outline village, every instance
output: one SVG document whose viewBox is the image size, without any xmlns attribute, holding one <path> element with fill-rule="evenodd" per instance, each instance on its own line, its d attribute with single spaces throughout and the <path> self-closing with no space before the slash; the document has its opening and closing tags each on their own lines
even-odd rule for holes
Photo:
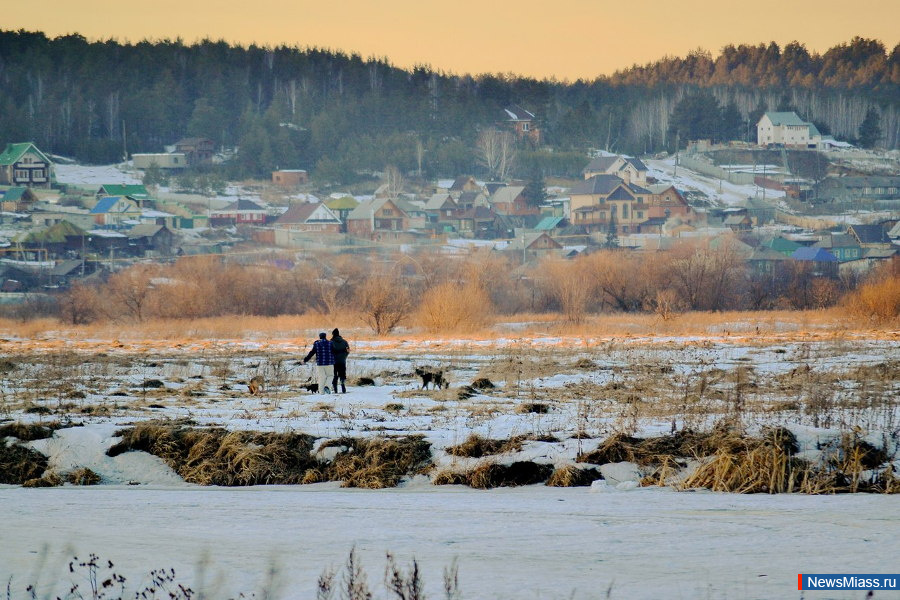
<svg viewBox="0 0 900 600">
<path fill-rule="evenodd" d="M 865 151 L 823 135 L 793 112 L 766 112 L 757 124 L 757 142 L 692 143 L 675 154 L 636 158 L 598 150 L 585 157 L 581 180 L 547 177 L 534 181 L 486 181 L 470 174 L 420 183 L 391 168 L 372 174 L 371 185 L 345 190 L 312 182 L 306 169 L 278 169 L 268 181 L 223 182 L 187 190 L 167 183 L 183 173 L 208 173 L 229 157 L 206 138 L 185 138 L 157 154 L 134 154 L 122 165 L 103 167 L 80 166 L 48 154 L 30 142 L 7 143 L 0 157 L 0 293 L 6 303 L 30 293 L 52 293 L 142 261 L 169 262 L 183 256 L 210 255 L 264 257 L 277 253 L 313 251 L 362 254 L 435 252 L 454 255 L 485 247 L 534 263 L 547 256 L 570 258 L 607 247 L 646 253 L 666 252 L 685 242 L 707 244 L 713 248 L 727 237 L 752 273 L 774 276 L 800 262 L 818 276 L 836 279 L 857 277 L 895 256 L 900 245 L 900 157 L 897 152 Z M 498 129 L 515 144 L 541 145 L 540 123 L 529 110 L 512 104 L 498 119 Z"/>
</svg>

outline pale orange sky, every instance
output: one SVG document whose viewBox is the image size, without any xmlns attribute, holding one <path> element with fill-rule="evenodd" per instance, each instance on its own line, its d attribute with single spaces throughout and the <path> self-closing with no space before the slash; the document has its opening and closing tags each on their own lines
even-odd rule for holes
<svg viewBox="0 0 900 600">
<path fill-rule="evenodd" d="M 519 0 L 512 2 L 505 0 L 255 0 L 251 2 L 231 0 L 46 0 L 40 3 L 8 2 L 0 22 L 0 28 L 40 30 L 51 36 L 77 32 L 91 39 L 117 38 L 122 41 L 181 37 L 188 42 L 207 37 L 239 43 L 280 44 L 323 47 L 387 58 L 400 68 L 422 63 L 457 73 L 511 72 L 539 77 L 566 79 L 589 78 L 670 55 L 682 56 L 700 46 L 716 54 L 724 44 L 801 41 L 811 50 L 820 51 L 858 35 L 882 40 L 889 49 L 899 42 L 900 0 L 755 0 L 750 2 L 685 0 Z"/>
</svg>

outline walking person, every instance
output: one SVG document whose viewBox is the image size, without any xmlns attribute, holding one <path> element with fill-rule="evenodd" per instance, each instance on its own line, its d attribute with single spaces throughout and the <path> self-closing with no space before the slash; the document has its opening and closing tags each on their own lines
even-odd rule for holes
<svg viewBox="0 0 900 600">
<path fill-rule="evenodd" d="M 327 339 L 326 333 L 322 332 L 317 340 L 313 343 L 313 347 L 303 360 L 304 365 L 314 356 L 316 357 L 316 372 L 319 392 L 327 394 L 332 393 L 327 383 L 329 383 L 334 374 L 334 357 L 332 350 L 331 342 Z"/>
<path fill-rule="evenodd" d="M 350 351 L 349 343 L 341 336 L 338 328 L 335 328 L 332 332 L 331 344 L 334 361 L 334 374 L 332 382 L 332 387 L 337 394 L 338 388 L 338 380 L 340 380 L 340 393 L 346 393 L 346 388 L 345 384 L 346 376 L 346 363 L 347 357 Z"/>
</svg>

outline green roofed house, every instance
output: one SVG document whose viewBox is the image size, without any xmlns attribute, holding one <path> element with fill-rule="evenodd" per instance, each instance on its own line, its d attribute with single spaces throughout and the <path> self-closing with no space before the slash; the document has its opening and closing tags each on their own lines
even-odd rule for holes
<svg viewBox="0 0 900 600">
<path fill-rule="evenodd" d="M 0 185 L 36 187 L 49 188 L 51 183 L 53 162 L 31 142 L 8 144 L 0 155 Z"/>
<path fill-rule="evenodd" d="M 12 187 L 5 190 L 0 190 L 0 207 L 4 211 L 9 211 L 13 212 L 27 210 L 27 207 L 34 203 L 38 198 L 31 188 L 23 187 Z"/>
<path fill-rule="evenodd" d="M 144 185 L 140 184 L 104 184 L 99 189 L 96 195 L 97 199 L 109 196 L 127 196 L 139 202 L 143 206 L 143 202 L 151 198 L 150 194 Z"/>
<path fill-rule="evenodd" d="M 347 217 L 360 203 L 351 196 L 340 196 L 342 197 L 332 198 L 325 202 L 325 206 L 338 216 L 341 222 L 340 233 L 347 233 Z"/>
<path fill-rule="evenodd" d="M 801 245 L 795 242 L 782 237 L 775 237 L 763 245 L 774 251 L 789 257 L 793 254 L 794 251 L 801 247 Z"/>
</svg>

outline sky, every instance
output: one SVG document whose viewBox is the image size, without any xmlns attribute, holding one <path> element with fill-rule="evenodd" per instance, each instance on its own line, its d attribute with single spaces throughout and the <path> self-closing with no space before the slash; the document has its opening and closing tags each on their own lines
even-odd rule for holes
<svg viewBox="0 0 900 600">
<path fill-rule="evenodd" d="M 38 30 L 54 36 L 77 32 L 92 40 L 113 38 L 123 41 L 182 37 L 186 42 L 209 38 L 244 44 L 315 46 L 387 59 L 403 69 L 422 63 L 449 73 L 509 73 L 562 80 L 589 79 L 637 64 L 643 64 L 668 55 L 682 56 L 699 47 L 716 54 L 725 44 L 802 41 L 812 51 L 821 51 L 857 36 L 881 39 L 890 50 L 900 41 L 900 0 L 757 0 L 750 2 L 695 0 L 616 0 L 449 0 L 252 0 L 156 0 L 149 2 L 126 2 L 107 0 L 44 0 L 39 7 L 29 2 L 7 2 L 0 28 Z"/>
</svg>

